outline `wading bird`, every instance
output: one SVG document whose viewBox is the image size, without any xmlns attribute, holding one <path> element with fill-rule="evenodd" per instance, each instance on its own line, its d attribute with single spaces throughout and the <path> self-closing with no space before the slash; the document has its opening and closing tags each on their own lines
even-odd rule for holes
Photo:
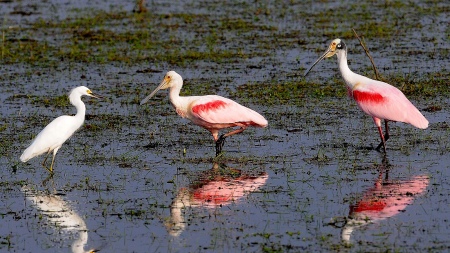
<svg viewBox="0 0 450 253">
<path fill-rule="evenodd" d="M 353 98 L 361 110 L 372 117 L 378 129 L 381 140 L 381 142 L 375 149 L 379 151 L 382 146 L 386 153 L 386 146 L 385 142 L 389 139 L 388 121 L 396 121 L 408 123 L 418 128 L 425 129 L 428 127 L 428 121 L 418 110 L 405 96 L 399 89 L 384 82 L 373 80 L 361 75 L 355 73 L 350 70 L 347 63 L 347 47 L 341 39 L 334 39 L 331 43 L 325 53 L 315 61 L 309 69 L 304 73 L 305 77 L 313 67 L 319 62 L 325 58 L 331 57 L 336 54 L 341 74 L 347 86 L 349 96 Z M 381 126 L 381 119 L 385 119 L 385 134 L 383 134 Z"/>
<path fill-rule="evenodd" d="M 225 138 L 232 135 L 240 133 L 245 130 L 248 126 L 261 127 L 265 127 L 269 124 L 266 119 L 258 113 L 231 100 L 217 95 L 197 96 L 180 96 L 179 94 L 183 84 L 183 80 L 181 76 L 174 71 L 168 71 L 163 80 L 157 88 L 149 95 L 141 101 L 141 105 L 145 104 L 156 92 L 162 89 L 170 88 L 169 97 L 171 103 L 177 112 L 182 118 L 186 118 L 196 125 L 201 126 L 212 133 L 216 146 L 216 157 L 221 153 Z M 239 127 L 239 128 L 225 134 L 218 136 L 219 130 L 232 127 Z"/>
<path fill-rule="evenodd" d="M 77 114 L 74 116 L 63 115 L 55 119 L 42 130 L 36 137 L 32 143 L 23 153 L 20 158 L 21 162 L 26 162 L 30 159 L 45 153 L 47 153 L 42 165 L 52 173 L 53 171 L 54 160 L 57 152 L 61 147 L 63 143 L 71 137 L 82 125 L 84 121 L 86 108 L 80 97 L 84 95 L 96 98 L 101 98 L 93 94 L 87 87 L 81 86 L 73 89 L 69 96 L 70 103 L 75 106 L 77 110 Z M 53 150 L 53 156 L 50 168 L 45 167 L 45 163 L 49 155 Z"/>
</svg>

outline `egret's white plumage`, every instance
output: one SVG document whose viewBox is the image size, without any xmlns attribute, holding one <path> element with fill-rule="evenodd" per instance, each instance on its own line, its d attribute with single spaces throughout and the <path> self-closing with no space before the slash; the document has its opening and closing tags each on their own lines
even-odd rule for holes
<svg viewBox="0 0 450 253">
<path fill-rule="evenodd" d="M 269 124 L 266 119 L 258 113 L 231 100 L 217 95 L 197 96 L 188 96 L 184 97 L 179 95 L 183 84 L 183 80 L 181 76 L 174 71 L 168 71 L 160 85 L 149 95 L 141 101 L 141 105 L 146 103 L 155 93 L 161 89 L 165 89 L 170 88 L 170 101 L 178 114 L 182 117 L 187 119 L 211 132 L 216 143 L 216 156 L 220 153 L 223 145 L 224 139 L 229 136 L 242 132 L 249 126 L 261 127 L 265 127 Z M 219 130 L 231 127 L 239 127 L 239 129 L 234 130 L 219 137 Z"/>
<path fill-rule="evenodd" d="M 309 72 L 317 63 L 326 58 L 337 55 L 340 72 L 347 86 L 349 96 L 354 99 L 361 110 L 372 117 L 379 131 L 381 142 L 376 149 L 379 150 L 382 146 L 386 152 L 385 142 L 389 138 L 388 121 L 396 121 L 408 123 L 418 128 L 424 129 L 428 127 L 428 121 L 406 97 L 399 89 L 387 83 L 371 79 L 353 72 L 349 69 L 347 61 L 347 49 L 345 43 L 340 39 L 334 39 L 331 43 L 326 52 L 314 62 L 310 68 L 304 73 L 305 77 Z M 385 128 L 386 134 L 383 134 L 381 127 L 381 120 L 385 119 Z"/>
<path fill-rule="evenodd" d="M 65 141 L 71 137 L 82 125 L 84 121 L 86 108 L 80 97 L 84 95 L 97 98 L 100 98 L 94 95 L 87 87 L 81 86 L 73 89 L 69 96 L 70 103 L 75 106 L 77 110 L 77 114 L 74 116 L 63 115 L 55 119 L 50 123 L 39 133 L 31 144 L 23 153 L 20 158 L 21 162 L 26 162 L 32 158 L 47 152 L 47 155 L 43 163 L 44 167 L 48 155 L 53 151 L 53 156 L 51 165 L 48 171 L 52 172 L 55 156 L 57 152 Z"/>
</svg>

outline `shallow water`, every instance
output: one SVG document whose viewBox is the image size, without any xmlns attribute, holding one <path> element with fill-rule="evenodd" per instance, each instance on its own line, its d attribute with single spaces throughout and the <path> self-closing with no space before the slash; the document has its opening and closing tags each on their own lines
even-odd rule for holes
<svg viewBox="0 0 450 253">
<path fill-rule="evenodd" d="M 299 94 L 301 102 L 294 105 L 272 105 L 232 93 L 242 85 L 262 82 L 266 85 L 300 80 L 303 70 L 319 56 L 331 40 L 326 34 L 347 31 L 351 26 L 374 20 L 343 21 L 342 27 L 334 28 L 334 24 L 313 15 L 323 10 L 333 20 L 332 10 L 344 11 L 350 2 L 302 3 L 277 1 L 273 3 L 236 1 L 224 6 L 220 1 L 197 2 L 181 1 L 174 4 L 154 1 L 146 5 L 150 11 L 160 14 L 182 13 L 207 14 L 221 18 L 235 18 L 278 27 L 279 45 L 273 43 L 272 33 L 263 30 L 237 31 L 231 29 L 222 31 L 225 38 L 218 47 L 226 49 L 243 47 L 245 51 L 267 53 L 250 57 L 223 61 L 197 60 L 184 67 L 164 62 L 124 63 L 62 62 L 53 67 L 20 63 L 3 64 L 0 80 L 1 121 L 0 194 L 1 201 L 0 250 L 7 252 L 81 252 L 94 249 L 100 252 L 210 252 L 244 251 L 249 252 L 350 251 L 444 251 L 450 247 L 449 204 L 449 159 L 448 93 L 430 97 L 415 95 L 410 98 L 430 122 L 429 129 L 420 130 L 402 123 L 392 123 L 387 156 L 372 150 L 378 143 L 378 134 L 372 120 L 361 112 L 354 103 L 344 96 L 312 97 Z M 414 17 L 410 31 L 395 31 L 403 36 L 365 38 L 382 74 L 421 75 L 440 72 L 443 78 L 448 78 L 448 15 L 444 14 L 450 5 L 440 2 L 413 3 L 420 14 L 398 12 L 396 18 Z M 234 99 L 263 114 L 270 122 L 266 129 L 250 129 L 226 140 L 223 157 L 213 161 L 214 147 L 210 133 L 178 117 L 169 104 L 167 92 L 162 91 L 145 106 L 138 106 L 139 101 L 152 91 L 169 69 L 174 69 L 186 79 L 184 90 L 199 91 L 198 85 L 209 84 L 208 90 Z M 48 173 L 41 165 L 43 157 L 35 158 L 24 164 L 19 162 L 18 157 L 34 136 L 56 116 L 75 113 L 71 106 L 56 106 L 44 99 L 61 96 L 81 84 L 104 96 L 103 100 L 84 98 L 87 109 L 86 125 L 59 150 L 56 160 L 55 176 L 48 178 Z M 89 9 L 111 11 L 132 11 L 135 5 L 87 1 L 75 6 L 72 2 L 50 1 L 37 4 L 22 1 L 0 3 L 8 36 L 21 36 L 31 24 L 40 18 L 57 18 L 61 20 Z M 335 58 L 321 62 L 307 78 L 328 85 L 341 85 Z M 370 64 L 355 39 L 348 39 L 350 68 L 361 73 L 371 73 Z M 179 26 L 182 36 L 194 37 L 200 32 Z M 435 104 L 441 106 L 441 111 L 424 111 Z M 360 12 L 370 3 L 363 3 L 358 8 L 346 10 Z M 15 10 L 31 11 L 30 15 L 11 14 Z M 110 29 L 127 30 L 127 25 L 119 24 Z M 387 10 L 374 8 L 375 15 Z M 265 39 L 273 45 L 269 48 L 264 46 Z M 57 41 L 58 34 L 47 39 Z M 386 21 L 379 15 L 380 25 Z M 212 24 L 219 21 L 209 17 Z M 157 70 L 145 74 L 146 69 Z M 176 22 L 169 19 L 158 22 Z"/>
</svg>

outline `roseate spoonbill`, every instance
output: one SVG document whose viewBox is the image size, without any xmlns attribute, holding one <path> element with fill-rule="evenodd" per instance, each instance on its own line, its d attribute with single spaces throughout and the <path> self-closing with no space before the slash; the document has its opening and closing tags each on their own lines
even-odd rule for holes
<svg viewBox="0 0 450 253">
<path fill-rule="evenodd" d="M 20 158 L 21 162 L 26 162 L 30 159 L 47 152 L 47 154 L 42 164 L 46 169 L 53 173 L 53 167 L 56 154 L 64 142 L 70 138 L 82 125 L 84 121 L 86 108 L 80 97 L 84 95 L 96 98 L 101 98 L 93 94 L 87 87 L 80 86 L 73 89 L 69 96 L 70 103 L 76 107 L 78 113 L 74 116 L 64 115 L 55 119 L 50 123 L 39 133 L 31 144 L 23 153 Z M 45 167 L 45 163 L 49 155 L 53 150 L 53 156 L 50 168 Z"/>
<path fill-rule="evenodd" d="M 325 53 L 315 61 L 309 69 L 304 73 L 305 77 L 316 64 L 325 58 L 331 57 L 336 54 L 341 74 L 347 86 L 349 96 L 353 98 L 361 110 L 372 117 L 378 129 L 381 140 L 381 142 L 375 149 L 379 151 L 382 146 L 386 154 L 386 146 L 385 142 L 389 139 L 388 121 L 398 121 L 410 124 L 418 128 L 425 129 L 428 127 L 428 121 L 418 110 L 405 96 L 400 90 L 395 87 L 384 82 L 374 80 L 355 73 L 350 70 L 347 63 L 347 47 L 341 39 L 334 39 L 331 43 Z M 385 134 L 383 134 L 381 126 L 381 119 L 385 119 Z"/>
<path fill-rule="evenodd" d="M 217 95 L 197 96 L 188 96 L 184 97 L 179 95 L 181 89 L 183 84 L 183 80 L 181 76 L 174 71 L 168 71 L 163 80 L 157 88 L 149 95 L 141 101 L 141 105 L 145 104 L 156 92 L 162 89 L 170 88 L 169 97 L 171 103 L 177 112 L 182 118 L 186 118 L 196 125 L 201 126 L 212 133 L 216 146 L 216 156 L 220 155 L 226 137 L 243 132 L 248 126 L 261 127 L 265 127 L 269 124 L 266 119 L 258 113 L 231 100 Z M 232 127 L 240 127 L 219 137 L 218 138 L 219 130 Z"/>
</svg>

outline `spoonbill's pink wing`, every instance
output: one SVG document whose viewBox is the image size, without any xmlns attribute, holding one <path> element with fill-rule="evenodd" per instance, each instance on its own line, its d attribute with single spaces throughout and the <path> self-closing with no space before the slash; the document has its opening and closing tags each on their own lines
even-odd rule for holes
<svg viewBox="0 0 450 253">
<path fill-rule="evenodd" d="M 241 123 L 250 125 L 254 126 L 265 127 L 268 123 L 266 119 L 258 113 L 231 100 L 220 96 L 212 95 L 207 96 L 203 96 L 198 99 L 194 101 L 190 104 L 190 114 L 210 124 L 224 124 Z"/>
<path fill-rule="evenodd" d="M 400 90 L 395 87 L 383 82 L 367 79 L 371 81 L 362 85 L 356 85 L 350 95 L 354 98 L 361 110 L 362 110 L 371 116 L 381 119 L 385 119 L 393 121 L 398 121 L 408 123 L 418 128 L 424 129 L 428 127 L 428 121 L 418 110 L 405 96 Z"/>
</svg>

